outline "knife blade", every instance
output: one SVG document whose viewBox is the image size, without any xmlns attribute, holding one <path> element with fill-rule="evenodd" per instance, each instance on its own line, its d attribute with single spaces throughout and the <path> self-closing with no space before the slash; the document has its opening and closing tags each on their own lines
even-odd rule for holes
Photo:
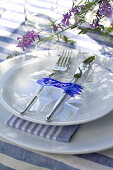
<svg viewBox="0 0 113 170">
<path fill-rule="evenodd" d="M 83 77 L 83 75 L 88 74 L 89 71 L 95 58 L 95 56 L 90 56 L 92 57 L 89 57 L 82 62 L 78 67 L 75 73 L 74 74 L 73 78 L 71 82 L 74 83 L 76 83 L 79 79 Z M 52 117 L 55 113 L 58 108 L 63 102 L 66 98 L 68 96 L 70 96 L 66 93 L 63 93 L 57 101 L 53 107 L 53 108 L 50 113 L 46 116 L 46 121 L 50 122 L 48 121 L 50 121 Z"/>
</svg>

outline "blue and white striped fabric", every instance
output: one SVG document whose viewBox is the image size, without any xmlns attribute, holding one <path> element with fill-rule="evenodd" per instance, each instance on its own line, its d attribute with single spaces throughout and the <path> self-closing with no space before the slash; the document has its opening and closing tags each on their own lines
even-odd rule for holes
<svg viewBox="0 0 113 170">
<path fill-rule="evenodd" d="M 77 169 L 86 170 L 112 170 L 113 168 L 113 149 L 111 149 L 104 151 L 96 153 L 85 154 L 81 155 L 65 155 L 51 154 L 39 152 L 36 152 L 29 149 L 23 148 L 12 143 L 0 137 L 0 170 L 15 170 L 13 169 L 22 170 L 49 170 L 47 169 L 56 170 L 79 170 Z M 8 54 L 10 53 L 12 54 L 14 50 L 20 51 L 19 50 L 16 46 L 17 45 L 17 41 L 16 40 L 18 36 L 21 36 L 25 34 L 26 30 L 24 26 L 24 19 L 23 0 L 4 0 L 4 8 L 6 9 L 3 13 L 1 18 L 0 19 L 0 61 L 5 60 Z M 106 59 L 108 57 L 112 57 L 113 52 L 112 45 L 113 44 L 110 45 L 106 43 L 101 39 L 100 35 L 95 35 L 90 33 L 86 35 L 77 35 L 75 31 L 71 36 L 72 36 L 76 42 L 76 44 L 72 47 L 76 49 L 80 50 L 84 52 L 92 52 L 98 54 L 102 53 L 102 54 L 106 55 Z M 45 0 L 41 1 L 41 0 L 37 7 L 48 11 L 49 9 L 49 4 L 47 7 L 47 3 L 48 1 L 48 5 L 51 1 L 52 0 Z M 45 47 L 44 46 L 40 46 L 37 50 L 41 50 Z M 58 46 L 54 46 L 50 48 L 52 49 L 58 48 Z M 64 1 L 67 1 L 65 0 L 60 1 L 65 5 Z M 44 7 L 40 7 L 40 4 L 44 6 Z M 45 49 L 50 49 L 49 44 L 48 46 L 49 47 Z M 61 48 L 65 48 L 64 44 Z M 32 0 L 33 3 L 35 3 L 35 0 Z M 67 46 L 68 49 L 71 46 Z"/>
<path fill-rule="evenodd" d="M 12 115 L 8 120 L 6 123 L 7 125 L 18 129 L 23 131 L 28 132 L 32 134 L 46 138 L 52 139 L 63 142 L 69 142 L 71 138 L 76 131 L 79 126 L 80 125 L 64 126 L 55 126 L 43 125 L 27 121 L 17 117 L 14 115 Z"/>
</svg>

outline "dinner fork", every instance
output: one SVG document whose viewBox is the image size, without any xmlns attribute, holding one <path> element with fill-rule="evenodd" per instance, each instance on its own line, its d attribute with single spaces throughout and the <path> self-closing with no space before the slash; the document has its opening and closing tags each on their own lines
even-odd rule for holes
<svg viewBox="0 0 113 170">
<path fill-rule="evenodd" d="M 61 72 L 60 73 L 67 71 L 67 70 L 69 66 L 70 61 L 72 52 L 70 51 L 63 51 L 62 56 L 61 54 L 58 60 L 53 69 L 53 72 L 47 77 L 50 78 L 57 72 Z M 41 88 L 35 91 L 37 92 L 35 92 L 30 100 L 25 107 L 21 110 L 20 114 L 23 115 L 24 115 L 25 112 L 30 106 L 40 93 L 44 87 L 39 87 Z"/>
</svg>

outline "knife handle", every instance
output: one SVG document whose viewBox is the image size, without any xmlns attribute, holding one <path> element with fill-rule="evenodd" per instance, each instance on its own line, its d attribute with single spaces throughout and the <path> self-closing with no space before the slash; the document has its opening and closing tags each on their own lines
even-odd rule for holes
<svg viewBox="0 0 113 170">
<path fill-rule="evenodd" d="M 57 101 L 53 107 L 52 111 L 46 116 L 46 121 L 48 121 L 49 122 L 57 109 L 62 103 L 66 98 L 68 96 L 70 96 L 66 93 L 63 93 Z"/>
<path fill-rule="evenodd" d="M 70 96 L 66 93 L 63 93 L 57 101 L 53 107 L 52 111 L 46 116 L 46 121 L 48 121 L 49 122 L 54 114 L 55 112 L 58 108 L 63 102 L 66 98 L 66 97 Z M 71 82 L 72 83 L 73 83 L 77 82 L 78 78 L 73 78 Z"/>
</svg>

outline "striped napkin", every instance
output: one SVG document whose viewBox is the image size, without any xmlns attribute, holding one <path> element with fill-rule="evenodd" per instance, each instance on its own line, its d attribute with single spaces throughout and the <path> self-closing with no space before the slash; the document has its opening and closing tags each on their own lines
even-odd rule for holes
<svg viewBox="0 0 113 170">
<path fill-rule="evenodd" d="M 79 126 L 79 125 L 62 126 L 43 125 L 41 124 L 36 123 L 27 121 L 15 116 L 16 115 L 11 115 L 7 121 L 6 123 L 7 125 L 18 129 L 23 131 L 28 132 L 32 134 L 46 138 L 52 139 L 63 142 L 69 142 L 74 133 L 76 132 Z"/>
<path fill-rule="evenodd" d="M 28 132 L 35 135 L 44 137 L 45 138 L 53 139 L 59 141 L 65 142 L 69 142 L 71 138 L 76 131 L 78 127 L 78 125 L 64 126 L 55 126 L 38 124 L 33 122 L 30 122 L 15 116 L 16 115 L 12 115 L 7 121 L 6 124 L 9 126 L 19 129 L 23 131 Z M 51 87 L 46 87 L 42 90 L 41 95 L 39 95 L 34 104 L 31 106 L 30 111 L 35 111 L 39 113 L 45 112 L 45 111 L 49 113 L 49 110 L 53 105 L 52 101 L 56 101 L 61 95 L 63 90 L 58 88 L 53 87 L 49 86 Z M 79 108 L 76 106 L 70 104 L 74 102 L 77 106 L 77 103 L 81 104 L 83 102 L 83 98 L 82 95 L 78 95 L 78 98 L 76 95 L 76 99 L 72 97 L 70 97 L 70 99 L 68 101 L 64 102 L 64 110 L 59 113 L 63 115 L 62 116 L 67 113 L 67 110 L 70 109 L 73 114 L 73 112 L 76 114 Z M 23 100 L 25 100 L 25 98 L 24 97 L 20 103 L 20 99 L 19 101 L 19 106 L 22 106 Z"/>
</svg>

